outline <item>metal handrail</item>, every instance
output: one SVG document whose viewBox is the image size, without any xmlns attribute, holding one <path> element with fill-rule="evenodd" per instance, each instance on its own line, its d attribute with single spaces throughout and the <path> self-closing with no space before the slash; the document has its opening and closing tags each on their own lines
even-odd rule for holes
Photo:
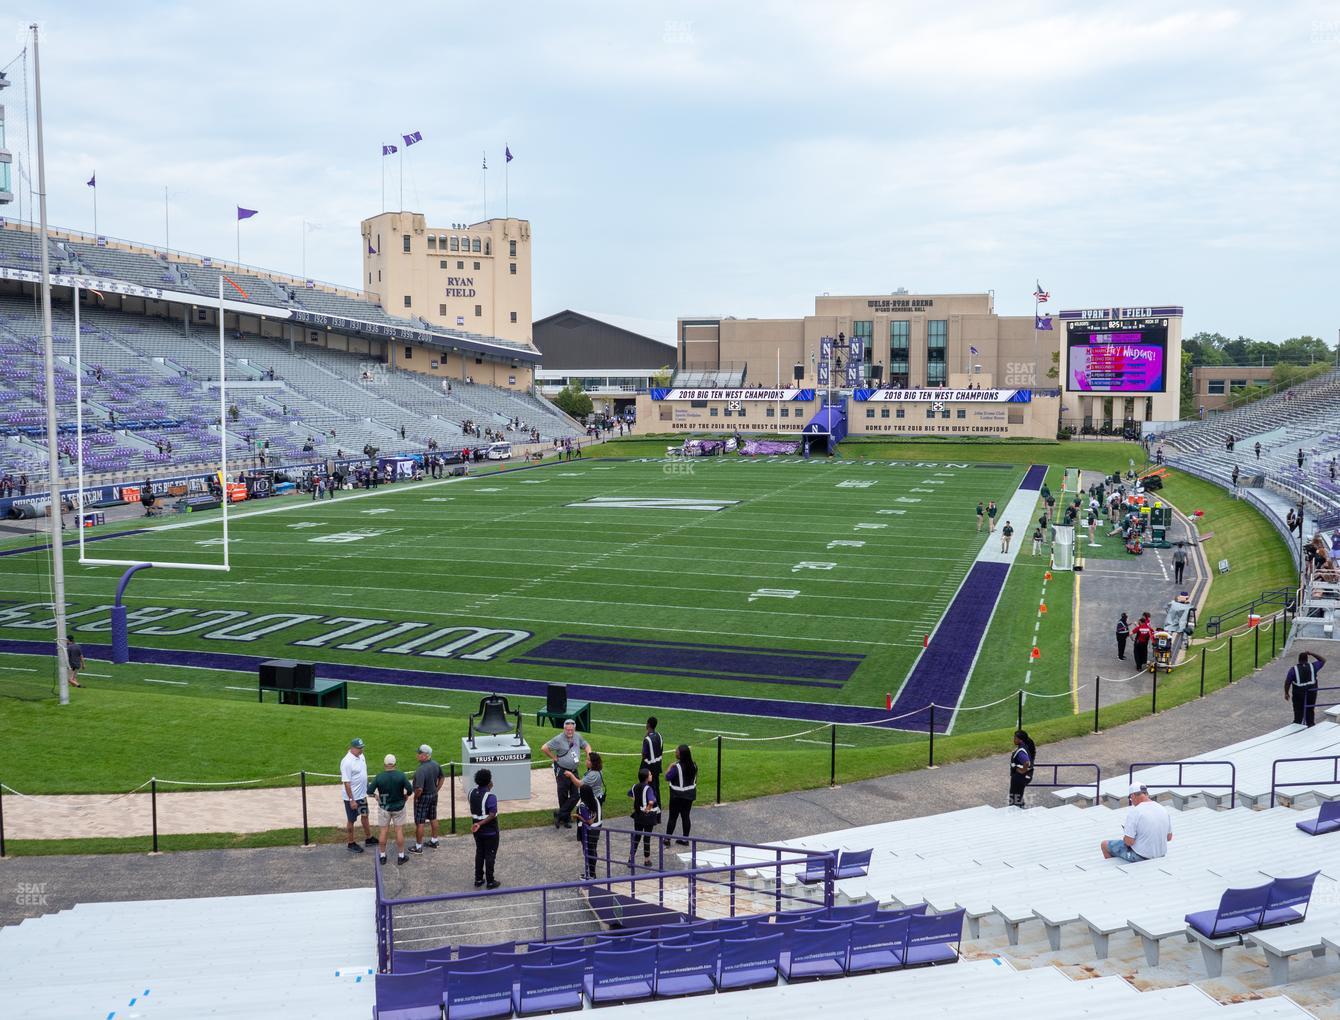
<svg viewBox="0 0 1340 1020">
<path fill-rule="evenodd" d="M 1101 795 L 1101 767 L 1096 763 L 1040 763 L 1034 762 L 1033 767 L 1035 774 L 1038 769 L 1047 768 L 1052 769 L 1052 783 L 1040 783 L 1035 779 L 1028 784 L 1030 787 L 1047 788 L 1082 786 L 1087 787 L 1091 785 L 1094 789 L 1094 803 L 1097 803 Z M 1094 780 L 1092 784 L 1085 783 L 1081 784 L 1059 782 L 1059 770 L 1063 768 L 1080 768 L 1093 769 L 1094 775 Z"/>
<path fill-rule="evenodd" d="M 1270 807 L 1276 806 L 1276 790 L 1287 787 L 1331 785 L 1340 785 L 1340 754 L 1329 756 L 1314 756 L 1276 759 L 1272 764 Z M 1327 780 L 1288 782 L 1281 782 L 1277 780 L 1277 769 L 1282 764 L 1311 762 L 1328 761 L 1333 764 L 1333 774 L 1331 779 Z"/>
<path fill-rule="evenodd" d="M 1286 609 L 1290 606 L 1292 600 L 1296 606 L 1296 587 L 1288 586 L 1265 591 L 1259 596 L 1248 603 L 1223 612 L 1207 619 L 1206 630 L 1211 636 L 1219 636 L 1225 621 L 1244 613 L 1250 614 L 1262 605 L 1277 604 Z"/>
<path fill-rule="evenodd" d="M 1131 764 L 1128 770 L 1128 784 L 1133 784 L 1136 769 L 1166 766 L 1176 766 L 1178 770 L 1177 783 L 1142 783 L 1147 789 L 1151 786 L 1166 789 L 1194 788 L 1206 790 L 1215 789 L 1230 789 L 1230 808 L 1236 807 L 1236 766 L 1234 762 L 1225 760 L 1190 760 L 1185 761 L 1136 762 Z M 1230 784 L 1192 784 L 1183 782 L 1185 766 L 1215 765 L 1226 766 L 1230 769 Z"/>
</svg>

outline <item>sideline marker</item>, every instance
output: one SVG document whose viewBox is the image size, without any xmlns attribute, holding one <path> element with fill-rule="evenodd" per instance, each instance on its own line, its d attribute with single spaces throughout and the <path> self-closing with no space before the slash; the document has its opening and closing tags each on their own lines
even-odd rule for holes
<svg viewBox="0 0 1340 1020">
<path fill-rule="evenodd" d="M 1040 652 L 1039 647 L 1035 645 L 1032 649 L 1030 656 L 1030 660 L 1040 660 Z"/>
<path fill-rule="evenodd" d="M 886 693 L 886 711 L 891 711 L 893 702 L 892 694 L 887 692 Z"/>
<path fill-rule="evenodd" d="M 928 633 L 923 636 L 923 648 L 927 648 L 929 643 L 929 635 Z"/>
<path fill-rule="evenodd" d="M 1044 600 L 1040 602 L 1039 614 L 1044 615 L 1048 612 L 1047 606 Z"/>
</svg>

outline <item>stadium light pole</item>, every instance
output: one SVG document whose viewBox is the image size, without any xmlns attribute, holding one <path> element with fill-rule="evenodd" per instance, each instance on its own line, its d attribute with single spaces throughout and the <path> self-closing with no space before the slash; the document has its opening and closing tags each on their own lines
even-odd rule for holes
<svg viewBox="0 0 1340 1020">
<path fill-rule="evenodd" d="M 52 586 L 59 703 L 66 706 L 69 701 L 69 680 L 66 638 L 66 617 L 59 460 L 57 432 L 50 269 L 49 263 L 40 68 L 38 48 L 38 26 L 33 22 L 30 27 L 32 33 L 35 109 L 36 157 L 38 184 L 40 242 L 41 304 L 44 354 L 44 378 L 46 395 L 47 439 L 50 497 L 49 512 L 52 558 Z"/>
</svg>

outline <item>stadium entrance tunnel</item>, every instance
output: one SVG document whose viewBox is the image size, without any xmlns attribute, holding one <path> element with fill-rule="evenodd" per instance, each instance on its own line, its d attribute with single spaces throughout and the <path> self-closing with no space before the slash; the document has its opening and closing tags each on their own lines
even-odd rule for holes
<svg viewBox="0 0 1340 1020">
<path fill-rule="evenodd" d="M 808 443 L 812 453 L 836 454 L 838 445 L 847 435 L 847 420 L 845 409 L 832 405 L 821 408 L 803 429 L 804 441 Z"/>
</svg>

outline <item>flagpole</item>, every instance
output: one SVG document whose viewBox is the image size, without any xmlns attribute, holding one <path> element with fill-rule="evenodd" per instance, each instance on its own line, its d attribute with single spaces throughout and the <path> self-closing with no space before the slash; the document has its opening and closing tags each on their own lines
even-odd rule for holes
<svg viewBox="0 0 1340 1020">
<path fill-rule="evenodd" d="M 95 243 L 98 236 L 97 194 L 96 177 L 96 170 L 93 177 L 94 185 L 92 189 L 93 193 L 94 234 L 95 238 Z"/>
<path fill-rule="evenodd" d="M 381 211 L 385 213 L 385 151 L 380 158 L 381 174 Z"/>
<path fill-rule="evenodd" d="M 302 278 L 306 281 L 306 247 L 307 221 L 302 220 Z"/>
<path fill-rule="evenodd" d="M 37 24 L 31 26 L 33 41 L 33 68 L 35 91 L 36 161 L 37 165 L 40 232 L 41 313 L 43 334 L 46 429 L 50 494 L 49 511 L 53 608 L 55 632 L 56 670 L 59 704 L 69 704 L 69 683 L 64 564 L 62 537 L 63 520 L 61 510 L 59 448 L 57 440 L 57 412 L 54 367 L 54 343 L 51 306 L 51 284 L 48 247 L 43 122 Z"/>
<path fill-rule="evenodd" d="M 487 210 L 487 170 L 486 151 L 482 160 L 482 184 L 483 212 L 482 219 L 486 221 L 488 217 Z"/>
<path fill-rule="evenodd" d="M 236 220 L 236 263 L 240 268 L 240 226 L 241 218 L 239 214 Z"/>
<path fill-rule="evenodd" d="M 403 169 L 404 149 L 409 146 L 401 146 L 398 152 L 399 182 L 399 206 L 398 211 L 404 212 L 403 189 Z"/>
<path fill-rule="evenodd" d="M 165 225 L 165 251 L 170 252 L 170 230 L 169 201 L 168 188 L 164 186 Z"/>
<path fill-rule="evenodd" d="M 504 176 L 505 174 L 505 210 L 504 219 L 510 218 L 510 184 L 509 180 L 510 172 L 510 158 L 505 148 Z"/>
</svg>

